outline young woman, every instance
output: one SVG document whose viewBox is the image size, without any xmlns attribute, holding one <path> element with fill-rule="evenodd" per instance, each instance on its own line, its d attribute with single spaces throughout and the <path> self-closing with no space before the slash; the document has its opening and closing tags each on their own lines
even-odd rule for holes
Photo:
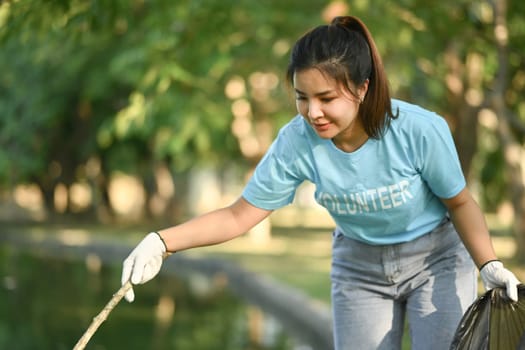
<svg viewBox="0 0 525 350">
<path fill-rule="evenodd" d="M 287 75 L 295 91 L 298 115 L 282 128 L 273 144 L 259 164 L 239 199 L 228 207 L 216 210 L 179 225 L 147 235 L 124 262 L 122 283 L 143 284 L 158 274 L 164 253 L 224 242 L 243 234 L 277 209 L 291 203 L 297 187 L 306 180 L 316 184 L 316 201 L 328 210 L 337 225 L 333 234 L 332 295 L 335 348 L 347 350 L 357 343 L 360 349 L 400 349 L 405 316 L 409 321 L 412 349 L 448 349 L 462 315 L 476 297 L 476 265 L 486 289 L 504 285 L 510 298 L 516 300 L 518 279 L 496 258 L 482 212 L 467 189 L 450 131 L 444 119 L 420 107 L 390 98 L 388 84 L 379 53 L 366 26 L 356 17 L 337 17 L 330 24 L 317 27 L 299 39 L 293 49 Z M 135 298 L 131 289 L 126 297 L 129 302 Z"/>
</svg>

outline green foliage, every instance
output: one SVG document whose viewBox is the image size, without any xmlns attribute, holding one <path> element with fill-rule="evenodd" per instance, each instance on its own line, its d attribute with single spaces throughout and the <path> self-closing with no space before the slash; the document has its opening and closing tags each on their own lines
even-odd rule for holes
<svg viewBox="0 0 525 350">
<path fill-rule="evenodd" d="M 483 203 L 487 210 L 493 211 L 497 210 L 497 204 L 502 202 L 505 198 L 505 172 L 503 171 L 504 167 L 504 159 L 501 150 L 497 149 L 487 153 L 485 157 L 485 163 L 481 171 L 481 175 L 480 179 L 481 183 L 486 184 L 483 194 Z"/>
<path fill-rule="evenodd" d="M 283 68 L 286 58 L 270 54 L 277 39 L 287 40 L 305 28 L 302 17 L 290 22 L 283 9 L 291 4 L 223 1 L 158 1 L 154 2 L 126 1 L 105 2 L 76 0 L 56 2 L 20 1 L 2 4 L 0 35 L 1 44 L 0 112 L 2 116 L 0 160 L 11 165 L 0 170 L 0 180 L 5 186 L 47 176 L 47 165 L 55 161 L 72 174 L 90 157 L 95 156 L 103 160 L 104 171 L 119 170 L 138 172 L 137 163 L 153 160 L 168 160 L 176 170 L 184 171 L 199 161 L 216 161 L 239 156 L 237 142 L 230 132 L 231 114 L 230 103 L 224 95 L 224 83 L 233 75 L 249 76 L 254 70 L 274 70 Z M 71 182 L 74 178 L 65 178 L 60 181 Z"/>
<path fill-rule="evenodd" d="M 232 77 L 240 77 L 246 84 L 245 98 L 253 110 L 253 124 L 265 123 L 273 128 L 273 132 L 296 112 L 283 79 L 290 47 L 299 35 L 323 21 L 322 14 L 331 1 L 258 1 L 248 0 L 114 1 L 110 2 L 79 0 L 45 1 L 19 0 L 0 4 L 0 186 L 8 188 L 22 182 L 31 181 L 50 191 L 57 182 L 72 183 L 88 175 L 81 170 L 90 159 L 99 159 L 103 176 L 119 170 L 147 177 L 154 163 L 167 163 L 175 173 L 184 173 L 197 163 L 226 164 L 233 158 L 240 164 L 253 164 L 257 159 L 243 159 L 238 140 L 232 132 L 232 100 L 225 95 L 225 87 Z M 463 65 L 474 52 L 483 57 L 480 92 L 489 95 L 498 63 L 494 43 L 490 3 L 485 1 L 420 1 L 416 0 L 368 2 L 357 0 L 347 3 L 350 13 L 362 17 L 370 28 L 383 55 L 395 96 L 420 103 L 443 114 L 461 117 L 450 102 L 450 91 L 446 80 L 451 68 L 450 54 L 451 48 Z M 510 1 L 508 14 L 509 34 L 509 107 L 523 123 L 525 104 L 519 97 L 523 95 L 525 70 L 522 52 L 525 45 L 524 6 L 522 2 Z M 279 77 L 278 83 L 262 100 L 251 81 L 255 72 L 271 73 Z M 501 176 L 491 177 L 491 181 L 500 181 Z"/>
</svg>

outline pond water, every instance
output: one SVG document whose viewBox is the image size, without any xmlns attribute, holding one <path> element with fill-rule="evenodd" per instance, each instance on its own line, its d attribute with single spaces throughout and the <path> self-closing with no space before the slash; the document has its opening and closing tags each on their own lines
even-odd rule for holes
<svg viewBox="0 0 525 350">
<path fill-rule="evenodd" d="M 86 349 L 117 349 L 238 350 L 299 350 L 311 349 L 285 333 L 279 322 L 256 307 L 244 303 L 228 291 L 220 281 L 206 281 L 197 278 L 192 281 L 165 276 L 159 276 L 153 281 L 135 288 L 136 300 L 130 304 L 123 300 L 115 308 L 90 341 Z M 21 350 L 72 349 L 89 325 L 119 287 L 121 266 L 105 266 L 95 259 L 83 261 L 65 261 L 58 257 L 39 257 L 10 246 L 0 246 L 0 349 L 14 349 Z"/>
</svg>

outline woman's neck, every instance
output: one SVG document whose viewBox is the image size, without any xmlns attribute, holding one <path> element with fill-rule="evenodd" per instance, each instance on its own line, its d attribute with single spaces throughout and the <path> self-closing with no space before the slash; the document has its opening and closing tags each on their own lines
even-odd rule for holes
<svg viewBox="0 0 525 350">
<path fill-rule="evenodd" d="M 345 152 L 350 153 L 358 150 L 361 146 L 365 144 L 369 137 L 361 125 L 355 125 L 355 127 L 339 135 L 332 139 L 332 141 L 336 147 Z"/>
</svg>

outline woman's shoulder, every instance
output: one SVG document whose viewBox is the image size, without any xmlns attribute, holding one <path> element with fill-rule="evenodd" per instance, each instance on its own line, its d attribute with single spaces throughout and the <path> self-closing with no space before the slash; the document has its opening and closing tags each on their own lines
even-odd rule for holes
<svg viewBox="0 0 525 350">
<path fill-rule="evenodd" d="M 432 125 L 441 127 L 447 124 L 446 120 L 441 116 L 435 112 L 415 104 L 397 99 L 392 99 L 392 112 L 398 116 L 394 121 L 393 125 L 397 125 L 397 127 L 407 128 L 427 128 Z"/>
<path fill-rule="evenodd" d="M 275 139 L 273 141 L 268 153 L 275 156 L 285 159 L 295 159 L 298 153 L 303 154 L 312 148 L 315 141 L 312 135 L 313 130 L 311 128 L 301 115 L 297 115 L 280 128 Z"/>
<path fill-rule="evenodd" d="M 278 137 L 283 137 L 287 139 L 290 143 L 304 142 L 309 140 L 311 141 L 315 135 L 314 131 L 301 115 L 297 115 L 287 123 L 279 130 Z"/>
</svg>

